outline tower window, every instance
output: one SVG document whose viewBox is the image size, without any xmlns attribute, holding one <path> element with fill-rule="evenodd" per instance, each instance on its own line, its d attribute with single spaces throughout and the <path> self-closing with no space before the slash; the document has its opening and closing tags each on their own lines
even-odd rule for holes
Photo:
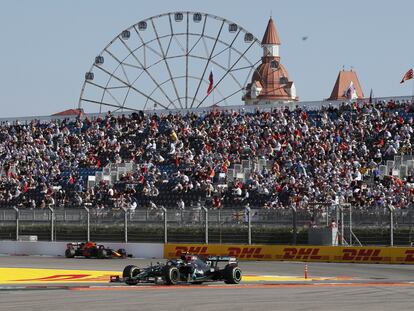
<svg viewBox="0 0 414 311">
<path fill-rule="evenodd" d="M 285 77 L 281 77 L 280 80 L 280 84 L 287 84 L 288 83 L 288 79 Z"/>
</svg>

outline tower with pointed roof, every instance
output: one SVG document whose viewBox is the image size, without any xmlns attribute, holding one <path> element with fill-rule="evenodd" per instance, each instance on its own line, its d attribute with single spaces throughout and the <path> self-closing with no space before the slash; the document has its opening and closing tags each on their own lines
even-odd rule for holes
<svg viewBox="0 0 414 311">
<path fill-rule="evenodd" d="M 339 72 L 338 76 L 330 96 L 327 100 L 346 100 L 350 97 L 346 95 L 347 91 L 350 87 L 352 83 L 354 89 L 356 98 L 352 99 L 358 99 L 365 98 L 358 78 L 356 72 L 351 69 L 350 71 L 347 71 L 343 69 L 343 70 Z"/>
<path fill-rule="evenodd" d="M 268 24 L 261 43 L 263 50 L 262 62 L 254 71 L 251 82 L 246 86 L 243 98 L 246 104 L 259 104 L 282 103 L 294 102 L 298 100 L 294 83 L 289 78 L 288 73 L 280 61 L 279 49 L 280 43 L 279 37 L 274 23 L 272 17 L 270 17 Z"/>
</svg>

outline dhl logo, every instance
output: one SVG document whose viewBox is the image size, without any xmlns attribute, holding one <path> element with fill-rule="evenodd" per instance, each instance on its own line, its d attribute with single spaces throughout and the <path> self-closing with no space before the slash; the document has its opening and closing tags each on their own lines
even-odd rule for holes
<svg viewBox="0 0 414 311">
<path fill-rule="evenodd" d="M 282 259 L 288 259 L 286 260 L 293 259 L 298 259 L 296 260 L 306 259 L 319 260 L 323 257 L 319 254 L 320 249 L 318 248 L 297 248 L 289 247 L 283 249 L 283 254 Z"/>
<path fill-rule="evenodd" d="M 405 254 L 406 255 L 404 261 L 407 262 L 414 262 L 414 250 L 407 250 L 406 249 Z"/>
<path fill-rule="evenodd" d="M 381 252 L 381 249 L 365 249 L 361 248 L 363 249 L 342 249 L 343 253 L 342 260 L 363 261 L 381 261 L 383 260 L 383 256 L 379 256 Z"/>
<path fill-rule="evenodd" d="M 224 254 L 219 255 L 224 255 L 236 257 L 241 259 L 245 259 L 249 258 L 258 259 L 264 258 L 265 255 L 262 252 L 262 247 L 228 247 Z M 213 255 L 217 255 L 208 251 L 208 246 L 175 246 L 175 256 L 178 257 L 183 253 L 188 252 L 188 253 L 202 255 L 206 256 Z"/>
<path fill-rule="evenodd" d="M 230 247 L 229 246 L 228 251 L 229 256 L 233 256 L 239 258 L 252 258 L 259 259 L 264 258 L 264 254 L 260 253 L 262 252 L 262 248 L 260 247 Z"/>
<path fill-rule="evenodd" d="M 178 257 L 184 253 L 189 252 L 187 253 L 194 254 L 209 256 L 207 255 L 211 255 L 207 253 L 208 247 L 206 246 L 189 246 L 191 247 L 183 246 L 176 246 L 175 249 L 175 256 Z"/>
</svg>

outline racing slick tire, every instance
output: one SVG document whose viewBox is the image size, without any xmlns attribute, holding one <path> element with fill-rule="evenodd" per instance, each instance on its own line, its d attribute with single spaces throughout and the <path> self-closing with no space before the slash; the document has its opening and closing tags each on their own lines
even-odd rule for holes
<svg viewBox="0 0 414 311">
<path fill-rule="evenodd" d="M 65 251 L 65 257 L 68 258 L 74 258 L 75 256 L 75 250 L 72 248 L 67 248 Z"/>
<path fill-rule="evenodd" d="M 100 259 L 104 259 L 108 258 L 108 254 L 107 250 L 103 248 L 99 248 L 97 252 L 97 257 Z"/>
<path fill-rule="evenodd" d="M 242 277 L 242 273 L 241 269 L 237 266 L 233 265 L 227 265 L 224 270 L 223 277 L 224 275 L 224 282 L 227 284 L 237 284 L 241 281 Z"/>
<path fill-rule="evenodd" d="M 134 285 L 138 284 L 138 280 L 132 279 L 130 279 L 134 277 L 140 273 L 140 269 L 137 266 L 133 265 L 129 265 L 125 267 L 123 271 L 123 275 L 121 276 L 126 279 L 125 283 L 128 285 Z"/>
<path fill-rule="evenodd" d="M 124 268 L 122 276 L 124 278 L 129 278 L 134 277 L 140 273 L 140 269 L 137 266 L 133 265 L 129 265 Z"/>
<path fill-rule="evenodd" d="M 178 268 L 174 266 L 168 266 L 165 271 L 165 280 L 167 285 L 177 285 L 180 280 L 180 272 Z"/>
</svg>

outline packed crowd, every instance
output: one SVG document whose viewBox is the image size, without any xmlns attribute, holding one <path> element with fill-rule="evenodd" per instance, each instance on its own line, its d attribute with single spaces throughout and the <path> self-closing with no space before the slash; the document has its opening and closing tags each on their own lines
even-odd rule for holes
<svg viewBox="0 0 414 311">
<path fill-rule="evenodd" d="M 183 209 L 193 204 L 202 204 L 214 208 L 237 206 L 249 206 L 257 208 L 287 208 L 294 206 L 305 209 L 308 202 L 349 202 L 356 208 L 371 208 L 391 205 L 397 208 L 412 208 L 414 194 L 410 172 L 406 179 L 380 177 L 379 165 L 399 154 L 412 154 L 414 115 L 412 104 L 391 102 L 385 103 L 346 104 L 339 108 L 327 107 L 317 111 L 307 111 L 300 108 L 250 112 L 226 110 L 201 113 L 173 114 L 162 115 L 137 113 L 115 116 L 110 113 L 92 120 L 87 117 L 74 120 L 64 120 L 3 123 L 0 127 L 0 162 L 1 166 L 0 205 L 36 208 L 91 205 L 98 208 L 113 207 L 145 208 L 156 209 L 161 205 Z M 111 163 L 131 162 L 136 165 L 136 170 L 125 173 L 116 184 L 110 185 L 102 181 L 89 189 L 81 171 L 87 169 L 91 175 Z M 244 181 L 224 177 L 233 166 L 248 158 L 253 163 L 265 158 L 271 165 L 250 173 Z"/>
</svg>

